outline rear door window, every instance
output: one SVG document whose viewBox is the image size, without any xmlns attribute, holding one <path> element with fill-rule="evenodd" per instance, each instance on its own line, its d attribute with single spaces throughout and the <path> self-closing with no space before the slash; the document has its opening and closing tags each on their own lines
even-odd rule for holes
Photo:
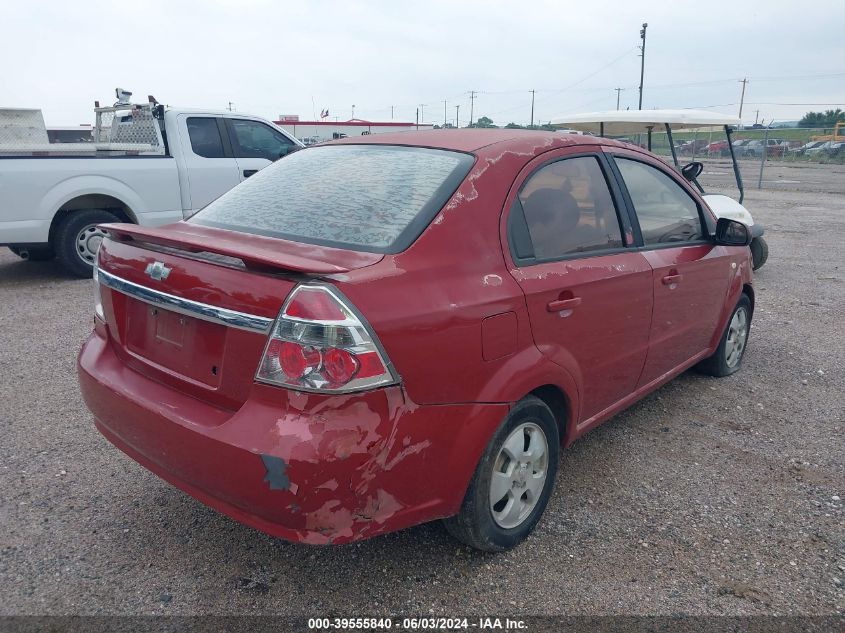
<svg viewBox="0 0 845 633">
<path fill-rule="evenodd" d="M 216 118 L 210 117 L 189 117 L 186 122 L 191 146 L 193 153 L 201 157 L 210 158 L 224 158 L 225 154 L 222 140 Z"/>
<path fill-rule="evenodd" d="M 459 152 L 413 147 L 370 145 L 337 145 L 303 149 L 262 170 L 203 209 L 189 220 L 193 223 L 302 242 L 373 252 L 394 253 L 405 249 L 414 241 L 452 195 L 473 164 L 473 156 Z"/>
<path fill-rule="evenodd" d="M 624 244 L 615 205 L 602 170 L 596 157 L 576 157 L 557 161 L 540 168 L 526 181 L 519 193 L 519 197 L 536 260 L 554 259 L 574 254 L 622 248 Z"/>
<path fill-rule="evenodd" d="M 704 236 L 698 205 L 692 197 L 677 183 L 669 176 L 659 169 L 641 162 L 616 156 L 615 161 L 620 171 L 632 202 L 640 227 L 645 245 L 652 245 L 703 240 Z"/>
</svg>

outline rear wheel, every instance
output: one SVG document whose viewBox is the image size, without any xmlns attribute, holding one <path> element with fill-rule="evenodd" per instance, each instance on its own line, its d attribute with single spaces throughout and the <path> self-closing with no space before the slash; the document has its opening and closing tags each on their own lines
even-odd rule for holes
<svg viewBox="0 0 845 633">
<path fill-rule="evenodd" d="M 752 239 L 750 246 L 752 257 L 752 266 L 753 270 L 757 270 L 765 264 L 768 258 L 769 252 L 767 243 L 763 237 L 757 237 Z"/>
<path fill-rule="evenodd" d="M 70 212 L 61 222 L 57 228 L 54 237 L 54 246 L 58 259 L 67 270 L 78 277 L 90 277 L 100 244 L 106 235 L 105 231 L 97 227 L 100 223 L 119 222 L 118 217 L 107 211 L 99 209 L 86 209 Z"/>
<path fill-rule="evenodd" d="M 445 527 L 455 538 L 477 549 L 487 551 L 503 551 L 518 545 L 531 533 L 545 510 L 554 485 L 559 452 L 559 438 L 556 420 L 548 406 L 537 397 L 527 396 L 513 408 L 497 430 L 487 447 L 469 485 L 459 514 L 444 520 Z"/>
<path fill-rule="evenodd" d="M 698 367 L 702 372 L 717 377 L 727 376 L 739 370 L 746 346 L 750 331 L 751 317 L 751 304 L 747 295 L 743 294 L 735 307 L 716 352 L 710 357 L 701 362 Z"/>
</svg>

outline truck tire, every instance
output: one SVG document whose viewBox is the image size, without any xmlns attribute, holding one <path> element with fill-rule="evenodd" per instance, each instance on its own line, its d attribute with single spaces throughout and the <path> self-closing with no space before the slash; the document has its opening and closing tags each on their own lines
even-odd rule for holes
<svg viewBox="0 0 845 633">
<path fill-rule="evenodd" d="M 11 246 L 8 248 L 16 255 L 27 261 L 47 261 L 55 258 L 55 252 L 51 247 L 35 248 L 23 248 Z"/>
<path fill-rule="evenodd" d="M 750 248 L 752 256 L 752 267 L 755 271 L 762 267 L 767 261 L 769 252 L 767 243 L 763 237 L 756 237 L 751 241 Z"/>
<path fill-rule="evenodd" d="M 57 258 L 67 271 L 78 277 L 91 277 L 97 251 L 102 240 L 106 233 L 97 227 L 99 224 L 120 221 L 118 217 L 107 211 L 100 209 L 84 209 L 70 212 L 59 224 L 54 234 L 53 243 Z"/>
</svg>

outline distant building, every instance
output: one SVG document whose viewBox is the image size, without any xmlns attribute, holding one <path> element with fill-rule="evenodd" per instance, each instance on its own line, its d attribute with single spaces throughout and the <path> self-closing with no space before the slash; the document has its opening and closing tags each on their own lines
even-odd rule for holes
<svg viewBox="0 0 845 633">
<path fill-rule="evenodd" d="M 418 130 L 433 130 L 433 124 L 418 124 L 411 122 L 378 122 L 355 119 L 344 121 L 331 121 L 327 119 L 318 121 L 307 121 L 293 120 L 294 115 L 287 115 L 274 122 L 306 144 L 311 144 L 339 138 L 391 132 Z"/>
</svg>

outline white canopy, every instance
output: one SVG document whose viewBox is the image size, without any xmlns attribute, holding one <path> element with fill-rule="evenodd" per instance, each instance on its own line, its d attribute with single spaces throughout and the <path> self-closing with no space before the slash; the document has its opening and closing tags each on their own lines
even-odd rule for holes
<svg viewBox="0 0 845 633">
<path fill-rule="evenodd" d="M 611 111 L 584 113 L 560 116 L 551 120 L 552 126 L 599 134 L 603 131 L 604 135 L 621 135 L 647 132 L 650 127 L 656 132 L 665 131 L 665 124 L 670 124 L 672 130 L 709 127 L 738 126 L 741 120 L 735 116 L 699 110 L 615 110 Z"/>
</svg>

